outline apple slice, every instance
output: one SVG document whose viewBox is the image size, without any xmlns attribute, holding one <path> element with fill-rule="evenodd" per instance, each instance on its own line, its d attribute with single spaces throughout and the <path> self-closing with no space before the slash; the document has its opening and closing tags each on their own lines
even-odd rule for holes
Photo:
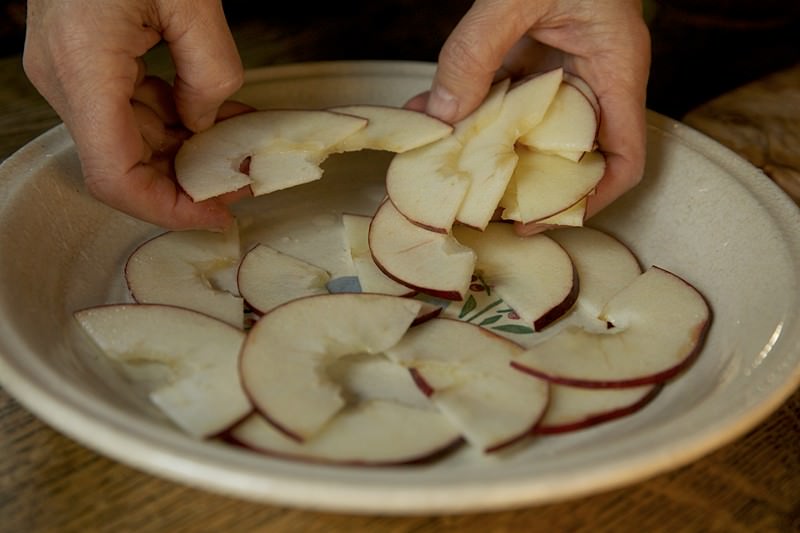
<svg viewBox="0 0 800 533">
<path fill-rule="evenodd" d="M 326 285 L 330 279 L 329 273 L 321 268 L 289 255 L 283 253 L 263 244 L 257 244 L 244 255 L 238 270 L 238 283 L 240 294 L 253 309 L 262 314 L 281 304 L 301 297 L 327 293 Z"/>
<path fill-rule="evenodd" d="M 386 350 L 386 355 L 397 363 L 410 368 L 420 387 L 463 434 L 466 440 L 485 452 L 492 452 L 519 440 L 529 434 L 542 416 L 548 403 L 548 384 L 542 380 L 529 380 L 527 376 L 513 369 L 509 363 L 523 351 L 520 346 L 481 327 L 454 319 L 436 318 L 410 329 L 398 343 Z"/>
<path fill-rule="evenodd" d="M 265 110 L 238 115 L 218 123 L 206 131 L 196 134 L 183 143 L 175 158 L 175 171 L 178 182 L 194 201 L 200 201 L 250 185 L 254 196 L 320 179 L 322 173 L 319 164 L 347 137 L 366 127 L 367 119 L 321 110 Z"/>
<path fill-rule="evenodd" d="M 607 233 L 589 227 L 553 229 L 547 235 L 560 244 L 570 256 L 580 279 L 580 291 L 575 307 L 582 315 L 583 321 L 596 321 L 599 329 L 606 329 L 606 322 L 598 319 L 606 303 L 617 293 L 632 283 L 642 272 L 638 260 L 632 251 L 620 241 Z"/>
<path fill-rule="evenodd" d="M 347 137 L 337 145 L 336 150 L 342 152 L 366 149 L 381 150 L 397 153 L 402 153 L 436 141 L 449 135 L 454 130 L 452 126 L 438 119 L 420 112 L 395 107 L 372 105 L 352 105 L 331 108 L 327 109 L 333 112 L 360 117 L 368 120 L 367 126 Z"/>
<path fill-rule="evenodd" d="M 421 292 L 444 299 L 459 300 L 466 294 L 474 268 L 476 258 L 473 251 L 459 243 L 452 235 L 433 232 L 412 223 L 399 212 L 391 201 L 385 200 L 379 207 L 373 218 L 369 232 L 369 246 L 375 263 L 389 278 Z"/>
<path fill-rule="evenodd" d="M 473 250 L 477 257 L 475 271 L 489 287 L 538 332 L 560 318 L 571 309 L 579 294 L 579 281 L 570 257 L 560 245 L 545 235 L 541 234 L 528 237 L 519 237 L 511 224 L 495 222 L 488 225 L 483 232 L 460 226 L 453 227 L 453 235 L 459 242 Z"/>
<path fill-rule="evenodd" d="M 541 122 L 519 138 L 519 143 L 536 150 L 547 152 L 565 152 L 569 153 L 593 151 L 599 126 L 598 117 L 592 105 L 584 93 L 570 83 L 563 82 L 560 86 L 556 95 Z"/>
<path fill-rule="evenodd" d="M 533 431 L 537 434 L 558 434 L 587 428 L 633 414 L 649 404 L 658 394 L 663 386 L 659 384 L 613 389 L 583 388 L 557 384 L 551 384 L 550 393 L 550 402 L 543 418 Z"/>
<path fill-rule="evenodd" d="M 399 296 L 413 296 L 416 291 L 390 278 L 380 270 L 373 260 L 369 245 L 369 229 L 373 217 L 345 213 L 342 217 L 343 226 L 345 231 L 346 243 L 353 261 L 362 292 L 371 292 Z"/>
<path fill-rule="evenodd" d="M 480 229 L 485 228 L 493 216 L 517 164 L 518 157 L 514 147 L 517 140 L 541 121 L 554 98 L 561 83 L 563 73 L 560 68 L 529 78 L 511 87 L 504 97 L 499 115 L 493 121 L 466 140 L 458 164 L 459 168 L 468 172 L 471 184 L 455 218 L 463 224 Z"/>
<path fill-rule="evenodd" d="M 592 107 L 599 123 L 601 115 L 601 108 L 598 97 L 589 84 L 581 77 L 571 72 L 565 71 L 563 76 L 564 82 L 573 86 L 579 90 L 588 101 Z"/>
<path fill-rule="evenodd" d="M 297 441 L 304 441 L 318 433 L 346 404 L 340 388 L 329 376 L 328 367 L 340 358 L 353 355 L 381 353 L 399 340 L 417 317 L 422 303 L 410 299 L 384 295 L 360 293 L 340 293 L 307 297 L 291 301 L 265 314 L 251 329 L 242 349 L 240 367 L 242 382 L 256 409 L 281 431 Z"/>
<path fill-rule="evenodd" d="M 594 189 L 603 176 L 605 169 L 605 157 L 598 152 L 589 152 L 577 163 L 558 156 L 535 151 L 521 146 L 516 149 L 519 159 L 510 185 L 515 189 L 512 194 L 516 204 L 516 210 L 505 209 L 502 218 L 528 223 L 546 219 L 566 210 L 588 196 Z M 504 203 L 511 203 L 507 194 Z"/>
<path fill-rule="evenodd" d="M 604 333 L 591 332 L 579 327 L 571 327 L 529 349 L 513 363 L 517 368 L 553 382 L 586 387 L 623 387 L 662 382 L 676 375 L 690 364 L 702 346 L 710 320 L 710 310 L 702 295 L 683 279 L 659 267 L 651 267 L 624 289 L 609 300 L 599 318 L 608 322 L 610 329 Z"/>
<path fill-rule="evenodd" d="M 240 257 L 240 247 L 237 228 L 224 233 L 196 230 L 164 233 L 143 243 L 128 257 L 124 270 L 125 279 L 132 297 L 137 303 L 157 303 L 174 305 L 196 310 L 220 319 L 239 328 L 243 327 L 244 314 L 242 298 L 238 294 L 235 282 L 236 271 Z"/>
<path fill-rule="evenodd" d="M 210 316 L 183 308 L 157 304 L 116 304 L 83 309 L 73 315 L 97 345 L 109 358 L 122 364 L 122 369 L 134 379 L 143 375 L 157 376 L 150 385 L 149 397 L 174 423 L 192 435 L 206 437 L 217 435 L 245 417 L 252 411 L 252 407 L 242 387 L 238 370 L 239 353 L 245 337 L 244 332 Z"/>
<path fill-rule="evenodd" d="M 429 145 L 395 156 L 387 169 L 386 184 L 388 196 L 403 215 L 417 225 L 441 233 L 447 233 L 454 223 L 457 214 L 470 186 L 471 178 L 468 169 L 459 168 L 459 160 L 466 142 L 490 124 L 499 116 L 509 84 L 508 79 L 495 84 L 479 107 L 456 125 L 453 134 Z"/>
<path fill-rule="evenodd" d="M 410 374 L 404 367 L 394 364 L 381 355 L 359 354 L 338 359 L 328 367 L 328 376 L 339 385 L 347 403 L 319 432 L 307 441 L 299 442 L 288 437 L 259 415 L 255 414 L 231 431 L 231 436 L 246 447 L 269 454 L 307 461 L 367 465 L 405 464 L 419 462 L 439 455 L 461 441 L 461 434 L 435 407 L 416 386 Z"/>
</svg>

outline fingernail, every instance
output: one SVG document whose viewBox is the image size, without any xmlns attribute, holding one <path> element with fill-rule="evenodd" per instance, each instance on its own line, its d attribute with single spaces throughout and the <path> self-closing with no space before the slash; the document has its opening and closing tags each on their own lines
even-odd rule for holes
<svg viewBox="0 0 800 533">
<path fill-rule="evenodd" d="M 426 110 L 428 114 L 438 118 L 447 122 L 451 122 L 456 118 L 458 111 L 458 101 L 454 95 L 446 89 L 438 85 L 434 85 L 431 91 Z"/>
</svg>

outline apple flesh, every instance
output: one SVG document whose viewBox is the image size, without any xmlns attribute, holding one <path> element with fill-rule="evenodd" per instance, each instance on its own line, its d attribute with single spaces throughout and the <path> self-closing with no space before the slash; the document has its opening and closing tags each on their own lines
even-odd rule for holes
<svg viewBox="0 0 800 533">
<path fill-rule="evenodd" d="M 485 228 L 492 218 L 518 162 L 515 144 L 518 139 L 542 120 L 561 84 L 563 73 L 560 68 L 529 78 L 510 87 L 503 100 L 499 115 L 493 121 L 466 140 L 458 164 L 459 168 L 467 171 L 470 177 L 470 186 L 455 218 L 461 223 L 479 229 Z"/>
<path fill-rule="evenodd" d="M 300 442 L 288 437 L 260 415 L 254 414 L 230 432 L 230 436 L 244 446 L 267 454 L 314 462 L 372 465 L 385 465 L 414 463 L 438 456 L 461 442 L 461 434 L 432 404 L 417 387 L 406 369 L 387 360 L 384 356 L 361 354 L 338 359 L 328 367 L 328 376 L 338 384 L 347 403 L 319 432 L 310 439 Z"/>
<path fill-rule="evenodd" d="M 509 363 L 523 351 L 518 345 L 481 327 L 454 319 L 436 318 L 414 327 L 396 344 L 386 350 L 386 355 L 395 362 L 411 369 L 419 386 L 462 433 L 467 441 L 485 452 L 498 450 L 528 435 L 543 415 L 548 403 L 548 384 L 542 380 L 530 380 L 528 376 L 513 369 Z"/>
<path fill-rule="evenodd" d="M 120 363 L 124 372 L 135 378 L 150 368 L 154 375 L 161 375 L 150 387 L 149 397 L 175 424 L 190 434 L 200 437 L 211 437 L 225 431 L 250 413 L 252 406 L 242 387 L 238 370 L 239 352 L 245 338 L 243 331 L 219 320 L 198 312 L 179 307 L 156 304 L 117 304 L 89 308 L 77 311 L 74 316 L 83 329 L 108 358 Z"/>
<path fill-rule="evenodd" d="M 367 119 L 321 110 L 265 110 L 238 115 L 216 124 L 207 130 L 194 135 L 183 143 L 175 157 L 175 171 L 178 182 L 194 201 L 200 201 L 249 186 L 255 196 L 319 179 L 322 174 L 319 164 L 347 137 L 367 126 Z"/>
<path fill-rule="evenodd" d="M 459 168 L 459 160 L 466 142 L 490 124 L 499 116 L 504 98 L 509 86 L 509 80 L 504 80 L 494 85 L 480 106 L 467 117 L 455 125 L 453 134 L 429 145 L 395 156 L 387 169 L 386 180 L 387 193 L 392 202 L 403 215 L 415 224 L 435 232 L 448 233 L 454 222 L 470 186 L 471 178 L 468 171 Z"/>
<path fill-rule="evenodd" d="M 253 309 L 263 314 L 284 303 L 301 297 L 328 293 L 326 286 L 331 277 L 328 272 L 297 258 L 283 253 L 263 244 L 258 244 L 248 251 L 242 259 L 238 271 L 238 285 L 240 294 Z"/>
<path fill-rule="evenodd" d="M 374 262 L 386 276 L 404 285 L 424 293 L 445 299 L 456 300 L 462 299 L 467 292 L 475 263 L 475 255 L 472 250 L 460 244 L 452 235 L 433 232 L 412 223 L 399 212 L 391 201 L 386 200 L 380 206 L 373 217 L 369 232 L 369 246 Z"/>
<path fill-rule="evenodd" d="M 376 265 L 369 247 L 369 230 L 372 217 L 362 215 L 342 214 L 342 220 L 345 232 L 345 244 L 349 250 L 362 292 L 371 292 L 399 296 L 412 296 L 417 292 L 412 289 L 390 278 Z"/>
<path fill-rule="evenodd" d="M 599 124 L 598 116 L 589 100 L 584 93 L 572 84 L 565 82 L 560 85 L 558 91 L 541 122 L 521 136 L 519 143 L 536 150 L 546 152 L 557 153 L 561 152 L 570 153 L 590 152 L 594 150 Z"/>
<path fill-rule="evenodd" d="M 365 293 L 338 293 L 297 299 L 275 308 L 260 318 L 249 332 L 240 356 L 240 372 L 243 385 L 258 412 L 288 436 L 298 441 L 308 440 L 320 431 L 347 404 L 339 386 L 330 378 L 327 368 L 340 358 L 360 354 L 378 354 L 395 344 L 405 333 L 420 311 L 421 303 L 407 298 Z"/>
<path fill-rule="evenodd" d="M 197 230 L 164 233 L 146 241 L 134 250 L 127 260 L 124 269 L 124 276 L 132 298 L 139 303 L 157 303 L 174 305 L 191 309 L 213 316 L 239 328 L 243 327 L 244 312 L 243 303 L 235 283 L 236 271 L 240 258 L 239 231 L 235 228 L 225 233 L 220 233 Z"/>
<path fill-rule="evenodd" d="M 588 152 L 578 163 L 559 156 L 520 147 L 516 149 L 519 159 L 510 184 L 513 196 L 514 210 L 505 209 L 502 218 L 527 223 L 544 220 L 566 210 L 588 196 L 595 188 L 605 173 L 605 157 L 598 152 Z M 507 196 L 505 204 L 510 202 Z"/>
<path fill-rule="evenodd" d="M 329 108 L 328 111 L 368 119 L 366 127 L 346 137 L 336 147 L 337 152 L 357 151 L 365 149 L 389 151 L 399 154 L 439 140 L 452 132 L 452 126 L 429 115 L 408 109 L 374 105 L 352 105 Z"/>
<path fill-rule="evenodd" d="M 650 403 L 662 389 L 663 385 L 646 385 L 615 389 L 594 389 L 555 384 L 551 384 L 549 404 L 544 416 L 533 432 L 540 435 L 565 433 L 588 428 L 633 414 Z"/>
<path fill-rule="evenodd" d="M 619 240 L 605 232 L 587 227 L 575 227 L 573 228 L 558 228 L 548 232 L 548 236 L 560 244 L 570 256 L 580 279 L 580 291 L 575 307 L 582 316 L 584 323 L 596 322 L 598 330 L 607 330 L 606 322 L 598 320 L 604 306 L 613 296 L 633 282 L 642 272 L 638 260 L 632 251 Z"/>
<path fill-rule="evenodd" d="M 562 247 L 544 234 L 527 237 L 521 237 L 516 234 L 512 225 L 500 222 L 493 222 L 483 232 L 460 226 L 454 227 L 454 235 L 458 241 L 473 250 L 477 257 L 475 271 L 498 297 L 502 298 L 510 307 L 536 330 L 540 331 L 566 314 L 573 306 L 579 294 L 579 281 L 570 257 Z"/>
<path fill-rule="evenodd" d="M 519 369 L 553 382 L 585 387 L 623 387 L 663 382 L 675 376 L 690 364 L 701 348 L 710 322 L 710 310 L 702 295 L 688 283 L 676 275 L 657 267 L 651 267 L 608 301 L 598 318 L 609 323 L 609 330 L 600 333 L 573 326 L 530 348 L 512 363 Z"/>
</svg>

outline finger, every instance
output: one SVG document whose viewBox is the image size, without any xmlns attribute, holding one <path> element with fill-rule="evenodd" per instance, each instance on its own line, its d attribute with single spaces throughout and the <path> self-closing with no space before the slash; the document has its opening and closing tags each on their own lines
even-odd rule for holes
<svg viewBox="0 0 800 533">
<path fill-rule="evenodd" d="M 185 125 L 191 130 L 197 132 L 208 128 L 214 123 L 219 105 L 241 87 L 243 80 L 242 64 L 219 1 L 205 0 L 198 2 L 183 0 L 172 4 L 169 13 L 163 14 L 165 21 L 162 35 L 168 43 L 176 68 L 176 78 L 174 84 L 174 92 L 177 109 Z"/>
<path fill-rule="evenodd" d="M 163 79 L 153 76 L 146 76 L 137 84 L 133 94 L 132 101 L 142 103 L 154 111 L 163 123 L 172 126 L 176 126 L 181 124 L 179 116 L 174 102 L 172 86 Z"/>
<path fill-rule="evenodd" d="M 497 70 L 501 67 L 506 54 L 531 26 L 529 14 L 531 8 L 523 9 L 523 1 L 477 0 L 457 25 L 444 44 L 439 56 L 438 64 L 427 105 L 427 113 L 451 123 L 463 118 L 478 106 L 487 93 Z M 527 12 L 525 18 L 519 14 L 523 11 Z"/>
</svg>

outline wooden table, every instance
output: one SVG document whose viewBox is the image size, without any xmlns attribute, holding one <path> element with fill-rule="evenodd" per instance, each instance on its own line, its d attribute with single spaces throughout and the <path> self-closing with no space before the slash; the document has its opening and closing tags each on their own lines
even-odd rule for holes
<svg viewBox="0 0 800 533">
<path fill-rule="evenodd" d="M 461 532 L 594 531 L 668 531 L 781 532 L 800 531 L 800 392 L 796 392 L 778 411 L 742 438 L 692 464 L 629 487 L 563 503 L 502 512 L 457 516 L 401 517 L 352 516 L 313 512 L 252 503 L 203 492 L 144 474 L 92 452 L 46 426 L 0 389 L 0 532 L 181 531 L 368 532 L 455 531 Z M 800 202 L 800 66 L 729 94 L 689 114 L 685 120 L 721 140 L 764 169 Z M 0 60 L 0 158 L 5 158 L 41 132 L 58 123 L 57 117 L 26 81 L 18 58 Z M 260 65 L 282 56 L 256 45 L 256 33 L 243 35 L 241 42 L 252 42 L 253 52 L 245 57 L 246 66 Z"/>
</svg>

